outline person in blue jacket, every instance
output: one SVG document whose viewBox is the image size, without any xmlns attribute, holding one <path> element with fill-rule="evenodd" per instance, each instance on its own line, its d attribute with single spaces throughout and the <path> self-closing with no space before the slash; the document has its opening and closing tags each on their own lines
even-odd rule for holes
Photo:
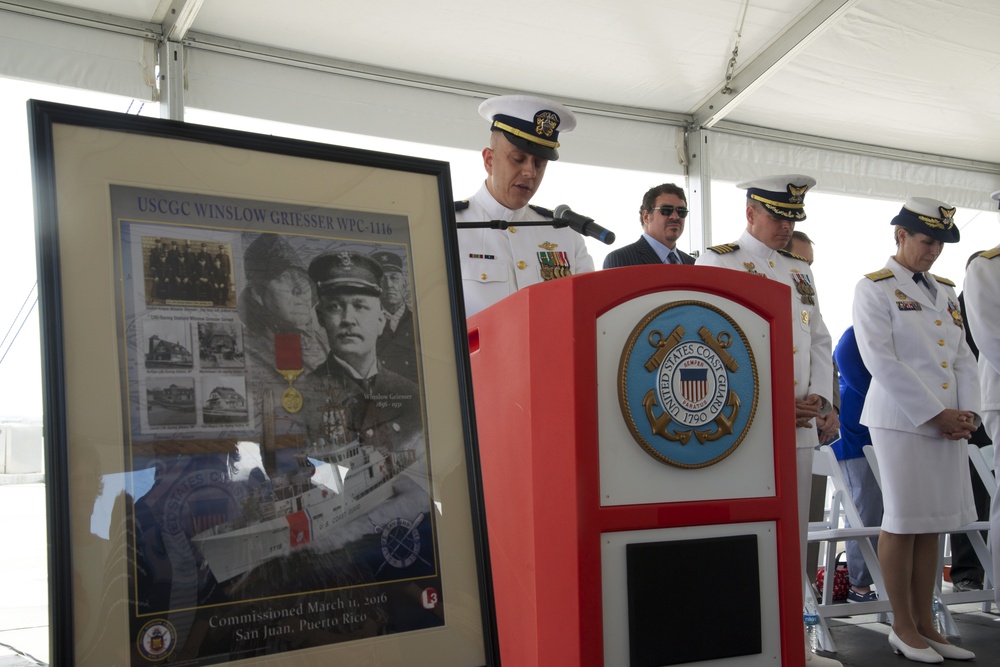
<svg viewBox="0 0 1000 667">
<path fill-rule="evenodd" d="M 861 413 L 871 380 L 871 375 L 865 366 L 859 352 L 853 325 L 844 332 L 834 351 L 834 360 L 839 371 L 839 384 L 841 397 L 840 416 L 840 438 L 831 444 L 859 515 L 866 527 L 881 526 L 883 510 L 883 502 L 880 488 L 872 470 L 864 456 L 863 448 L 871 442 L 868 428 L 859 422 Z M 848 602 L 864 602 L 878 599 L 876 592 L 871 590 L 873 579 L 856 540 L 847 540 L 846 551 L 850 588 L 848 595 Z M 877 537 L 871 539 L 873 548 L 877 549 Z"/>
</svg>

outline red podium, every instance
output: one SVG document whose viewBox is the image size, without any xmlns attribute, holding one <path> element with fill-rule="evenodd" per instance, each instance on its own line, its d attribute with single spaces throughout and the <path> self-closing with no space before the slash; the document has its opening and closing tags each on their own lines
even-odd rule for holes
<svg viewBox="0 0 1000 667">
<path fill-rule="evenodd" d="M 468 323 L 478 436 L 502 665 L 518 667 L 612 667 L 678 664 L 803 665 L 802 600 L 796 508 L 792 355 L 788 286 L 715 268 L 677 265 L 622 268 L 560 279 L 523 290 L 471 318 Z"/>
</svg>

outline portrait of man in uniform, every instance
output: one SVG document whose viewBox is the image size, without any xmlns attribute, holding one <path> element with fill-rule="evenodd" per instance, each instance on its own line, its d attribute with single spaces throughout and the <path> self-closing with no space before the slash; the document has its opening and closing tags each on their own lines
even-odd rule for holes
<svg viewBox="0 0 1000 667">
<path fill-rule="evenodd" d="M 409 302 L 409 284 L 403 268 L 402 258 L 396 252 L 380 251 L 373 255 L 383 269 L 381 303 L 387 320 L 377 344 L 377 353 L 382 366 L 399 374 L 414 382 L 418 382 L 417 363 L 414 334 L 413 312 Z"/>
<path fill-rule="evenodd" d="M 302 411 L 310 438 L 315 441 L 331 438 L 331 432 L 343 429 L 358 436 L 359 442 L 392 451 L 423 448 L 423 440 L 419 390 L 416 384 L 379 363 L 376 343 L 387 322 L 381 302 L 383 272 L 379 263 L 368 255 L 343 251 L 320 255 L 310 262 L 309 275 L 316 287 L 319 298 L 317 309 L 318 318 L 327 335 L 331 351 L 325 362 L 308 376 L 302 390 L 305 399 Z"/>
</svg>

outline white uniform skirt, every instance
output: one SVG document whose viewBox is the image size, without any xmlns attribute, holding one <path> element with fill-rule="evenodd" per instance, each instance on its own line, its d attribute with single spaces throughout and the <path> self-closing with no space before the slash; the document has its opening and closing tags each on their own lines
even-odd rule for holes
<svg viewBox="0 0 1000 667">
<path fill-rule="evenodd" d="M 882 529 L 890 533 L 905 534 L 945 533 L 977 520 L 971 485 L 971 479 L 965 440 L 955 441 L 888 429 L 870 428 L 870 433 L 879 468 L 884 506 Z"/>
</svg>

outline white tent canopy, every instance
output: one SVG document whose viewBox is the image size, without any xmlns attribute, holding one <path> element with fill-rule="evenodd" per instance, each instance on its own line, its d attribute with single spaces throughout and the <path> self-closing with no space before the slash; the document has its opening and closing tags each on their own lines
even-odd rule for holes
<svg viewBox="0 0 1000 667">
<path fill-rule="evenodd" d="M 706 220 L 711 180 L 735 181 L 766 173 L 804 171 L 818 177 L 818 190 L 901 200 L 916 190 L 965 208 L 990 209 L 989 192 L 1000 188 L 1000 39 L 1000 4 L 992 0 L 627 0 L 492 4 L 455 0 L 352 3 L 295 0 L 250 3 L 240 0 L 79 0 L 57 4 L 40 0 L 0 0 L 0 75 L 160 101 L 166 115 L 182 117 L 185 106 L 356 133 L 478 150 L 484 145 L 484 125 L 474 110 L 482 98 L 500 92 L 528 92 L 556 97 L 582 114 L 580 125 L 561 151 L 564 161 L 666 173 L 686 173 L 697 186 Z"/>
</svg>

